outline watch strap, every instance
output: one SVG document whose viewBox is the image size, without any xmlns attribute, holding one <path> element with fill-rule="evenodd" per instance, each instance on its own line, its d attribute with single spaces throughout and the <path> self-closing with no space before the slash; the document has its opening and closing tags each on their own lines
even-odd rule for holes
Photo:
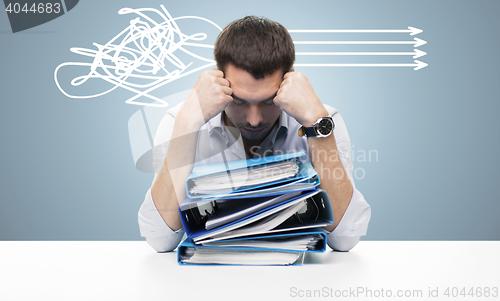
<svg viewBox="0 0 500 301">
<path fill-rule="evenodd" d="M 317 133 L 315 129 L 315 126 L 311 126 L 313 127 L 304 127 L 305 135 L 308 137 L 316 137 L 317 135 Z"/>
<path fill-rule="evenodd" d="M 300 137 L 301 137 L 305 135 L 308 137 L 316 137 L 317 135 L 316 131 L 314 127 L 315 126 L 310 127 L 306 127 L 302 126 L 301 128 L 300 126 L 298 133 Z"/>
</svg>

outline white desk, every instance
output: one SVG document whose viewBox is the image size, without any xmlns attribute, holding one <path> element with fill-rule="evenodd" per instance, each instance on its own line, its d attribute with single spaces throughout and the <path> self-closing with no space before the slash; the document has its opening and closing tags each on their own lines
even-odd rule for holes
<svg viewBox="0 0 500 301">
<path fill-rule="evenodd" d="M 175 252 L 157 254 L 144 242 L 2 242 L 0 244 L 0 301 L 25 300 L 86 300 L 185 300 L 189 301 L 224 300 L 387 300 L 379 294 L 387 295 L 390 289 L 394 300 L 500 300 L 500 290 L 497 297 L 447 297 L 443 295 L 447 287 L 461 289 L 479 288 L 494 287 L 500 288 L 500 242 L 360 242 L 351 252 L 343 253 L 328 251 L 322 254 L 308 254 L 304 266 L 278 267 L 215 266 L 193 266 L 177 265 Z M 421 290 L 423 297 L 405 298 L 394 298 L 400 289 L 403 294 L 408 290 Z M 335 293 L 345 293 L 359 289 L 372 290 L 371 299 L 368 291 L 349 298 L 335 297 Z M 437 287 L 440 298 L 428 298 L 429 287 L 434 291 Z M 318 299 L 305 297 L 308 292 L 314 294 L 314 290 L 321 294 Z"/>
</svg>

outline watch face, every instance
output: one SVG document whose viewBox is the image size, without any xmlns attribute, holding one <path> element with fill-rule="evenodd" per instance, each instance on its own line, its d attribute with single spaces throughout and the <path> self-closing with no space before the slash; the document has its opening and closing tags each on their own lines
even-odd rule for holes
<svg viewBox="0 0 500 301">
<path fill-rule="evenodd" d="M 319 123 L 317 126 L 317 131 L 322 135 L 328 135 L 332 132 L 333 126 L 333 125 L 332 121 L 328 118 L 323 118 Z"/>
</svg>

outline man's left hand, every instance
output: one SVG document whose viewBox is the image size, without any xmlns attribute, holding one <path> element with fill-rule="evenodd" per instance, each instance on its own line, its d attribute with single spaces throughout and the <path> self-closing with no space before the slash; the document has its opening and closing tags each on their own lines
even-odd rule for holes
<svg viewBox="0 0 500 301">
<path fill-rule="evenodd" d="M 275 98 L 273 99 L 274 103 L 304 126 L 309 127 L 319 118 L 328 116 L 328 112 L 325 108 L 316 94 L 311 84 L 305 75 L 299 72 L 295 72 L 293 71 L 286 73 Z"/>
</svg>

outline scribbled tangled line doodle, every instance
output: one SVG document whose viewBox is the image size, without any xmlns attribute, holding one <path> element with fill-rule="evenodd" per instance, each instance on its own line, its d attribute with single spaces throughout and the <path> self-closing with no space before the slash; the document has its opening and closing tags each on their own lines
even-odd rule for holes
<svg viewBox="0 0 500 301">
<path fill-rule="evenodd" d="M 92 43 L 98 49 L 90 49 L 74 47 L 70 49 L 74 53 L 94 58 L 91 63 L 79 62 L 68 62 L 60 64 L 55 70 L 54 77 L 57 86 L 63 94 L 70 98 L 87 99 L 104 95 L 120 87 L 133 92 L 134 96 L 125 101 L 129 104 L 156 107 L 165 107 L 169 104 L 161 99 L 150 94 L 154 90 L 178 79 L 216 64 L 213 59 L 196 53 L 196 49 L 213 48 L 213 44 L 202 44 L 208 38 L 206 33 L 197 33 L 189 35 L 183 33 L 176 22 L 182 19 L 197 19 L 208 23 L 220 32 L 222 29 L 215 23 L 205 18 L 194 16 L 184 16 L 173 18 L 162 4 L 160 10 L 149 8 L 123 8 L 119 10 L 118 14 L 135 14 L 139 16 L 134 18 L 126 28 L 104 45 Z M 58 80 L 58 71 L 65 66 L 79 66 L 90 67 L 88 74 L 76 77 L 70 83 L 74 86 L 81 86 L 92 78 L 98 78 L 110 83 L 113 87 L 98 94 L 78 96 L 67 93 L 61 86 Z M 202 66 L 194 66 L 193 59 L 202 62 Z M 149 100 L 149 102 L 137 101 L 145 97 Z M 160 19 L 159 23 L 155 21 L 155 17 Z"/>
</svg>

